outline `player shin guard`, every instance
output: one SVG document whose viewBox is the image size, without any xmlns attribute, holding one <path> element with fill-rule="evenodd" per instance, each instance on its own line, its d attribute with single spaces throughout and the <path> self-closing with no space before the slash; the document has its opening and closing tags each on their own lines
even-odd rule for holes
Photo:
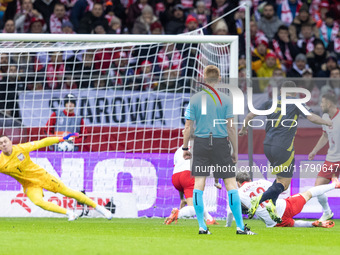
<svg viewBox="0 0 340 255">
<path fill-rule="evenodd" d="M 330 207 L 328 203 L 328 199 L 326 195 L 325 194 L 321 194 L 323 195 L 320 195 L 317 197 L 319 202 L 320 203 L 322 207 L 324 212 L 327 213 L 331 212 L 331 211 Z"/>
<path fill-rule="evenodd" d="M 238 190 L 234 189 L 235 190 L 229 190 L 228 193 L 229 205 L 232 212 L 234 216 L 236 223 L 237 227 L 244 231 L 244 225 L 242 215 L 241 203 L 239 195 Z"/>
<path fill-rule="evenodd" d="M 331 190 L 335 189 L 335 183 L 329 183 L 331 184 L 322 185 L 313 187 L 309 189 L 309 190 L 312 195 L 312 197 L 314 197 L 322 195 L 327 192 Z"/>
<path fill-rule="evenodd" d="M 271 199 L 272 199 L 273 202 L 275 206 L 276 205 L 276 201 L 278 197 L 284 190 L 284 186 L 280 183 L 278 183 L 275 181 L 272 186 L 268 188 L 268 190 L 264 192 L 259 203 L 260 204 L 265 201 Z"/>
<path fill-rule="evenodd" d="M 183 208 L 179 210 L 178 218 L 185 218 L 194 217 L 195 215 L 195 210 L 193 206 L 187 206 L 183 207 Z"/>
<path fill-rule="evenodd" d="M 193 192 L 193 202 L 196 214 L 197 219 L 199 224 L 199 227 L 205 229 L 203 230 L 207 230 L 207 227 L 204 221 L 204 212 L 203 195 L 203 191 L 196 189 L 194 189 Z"/>
</svg>

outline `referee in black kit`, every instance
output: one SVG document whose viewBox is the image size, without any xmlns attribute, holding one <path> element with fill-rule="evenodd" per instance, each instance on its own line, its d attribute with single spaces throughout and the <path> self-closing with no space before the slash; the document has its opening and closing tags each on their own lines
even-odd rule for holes
<svg viewBox="0 0 340 255">
<path fill-rule="evenodd" d="M 237 188 L 235 173 L 235 165 L 237 161 L 237 153 L 236 128 L 232 126 L 233 110 L 231 99 L 225 94 L 213 88 L 221 80 L 219 68 L 210 64 L 204 70 L 204 75 L 205 89 L 192 97 L 188 106 L 185 116 L 186 120 L 184 132 L 183 153 L 183 157 L 188 160 L 192 157 L 191 153 L 188 149 L 188 144 L 190 136 L 190 129 L 193 128 L 193 123 L 196 122 L 195 137 L 193 151 L 192 175 L 195 176 L 195 184 L 193 194 L 193 202 L 199 226 L 199 234 L 211 234 L 208 229 L 204 221 L 204 214 L 203 193 L 205 186 L 206 177 L 210 175 L 210 170 L 213 171 L 214 177 L 223 179 L 228 192 L 229 204 L 236 221 L 237 229 L 236 234 L 255 235 L 251 230 L 244 225 L 242 217 L 241 204 Z M 228 137 L 233 147 L 233 154 L 231 155 Z"/>
</svg>

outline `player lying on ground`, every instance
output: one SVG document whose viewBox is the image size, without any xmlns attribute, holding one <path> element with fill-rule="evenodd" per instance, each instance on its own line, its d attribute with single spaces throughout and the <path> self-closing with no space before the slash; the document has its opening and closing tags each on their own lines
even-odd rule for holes
<svg viewBox="0 0 340 255">
<path fill-rule="evenodd" d="M 174 157 L 174 169 L 172 177 L 172 182 L 175 188 L 179 191 L 181 200 L 180 209 L 176 208 L 173 208 L 170 216 L 165 219 L 164 224 L 170 225 L 174 220 L 176 223 L 178 218 L 188 218 L 196 216 L 195 210 L 193 204 L 193 193 L 195 181 L 195 178 L 191 176 L 190 165 L 190 160 L 184 160 L 182 146 L 176 150 Z M 204 219 L 206 220 L 206 224 L 209 225 L 218 224 L 216 220 L 211 216 L 204 207 Z M 215 183 L 215 187 L 219 188 L 219 186 Z"/>
<path fill-rule="evenodd" d="M 277 214 L 282 218 L 282 223 L 275 223 L 270 216 L 271 209 L 267 202 L 265 201 L 259 205 L 255 213 L 255 215 L 263 221 L 267 227 L 319 227 L 330 228 L 334 226 L 334 222 L 329 220 L 325 221 L 316 221 L 312 222 L 310 221 L 294 220 L 293 217 L 301 212 L 304 206 L 312 197 L 316 197 L 331 190 L 340 188 L 340 183 L 336 177 L 331 184 L 316 186 L 306 191 L 289 197 L 285 199 L 278 199 L 276 203 Z M 251 198 L 257 197 L 270 188 L 272 183 L 266 180 L 262 179 L 252 182 L 248 173 L 244 172 L 241 172 L 237 174 L 236 178 L 239 189 L 240 198 L 243 205 L 248 208 L 251 206 Z M 227 227 L 230 227 L 233 220 L 232 212 L 228 209 L 227 222 Z"/>
<path fill-rule="evenodd" d="M 286 104 L 286 114 L 283 116 L 281 109 L 281 96 L 279 96 L 276 110 L 267 116 L 267 120 L 276 120 L 275 123 L 268 121 L 266 127 L 266 134 L 264 142 L 264 152 L 276 174 L 276 179 L 267 191 L 252 200 L 252 205 L 249 209 L 248 214 L 249 218 L 253 217 L 258 206 L 260 204 L 264 201 L 269 200 L 269 204 L 272 209 L 271 215 L 273 220 L 279 223 L 282 219 L 277 215 L 275 206 L 277 198 L 283 191 L 287 190 L 291 182 L 294 170 L 295 160 L 294 141 L 297 130 L 297 125 L 296 125 L 299 115 L 303 115 L 311 122 L 320 125 L 332 126 L 332 121 L 323 119 L 319 116 L 312 113 L 307 115 L 299 108 L 294 104 Z M 245 124 L 240 131 L 239 134 L 241 136 L 247 134 L 247 127 L 250 120 L 257 116 L 253 113 L 249 113 L 245 119 Z M 281 91 L 283 89 L 294 91 L 296 84 L 291 81 L 285 81 L 282 85 Z M 272 99 L 263 103 L 258 110 L 267 110 L 271 108 L 272 104 Z M 286 98 L 291 99 L 296 98 L 297 94 L 294 92 L 286 93 Z M 303 105 L 306 111 L 312 111 L 305 105 Z"/>
<path fill-rule="evenodd" d="M 339 178 L 340 170 L 340 111 L 337 107 L 337 97 L 333 94 L 326 94 L 322 96 L 321 105 L 322 110 L 324 114 L 323 114 L 322 118 L 324 119 L 331 120 L 333 124 L 332 127 L 323 126 L 323 133 L 315 146 L 312 151 L 309 155 L 309 160 L 313 160 L 318 151 L 324 147 L 328 142 L 329 148 L 326 157 L 326 159 L 317 177 L 315 182 L 315 186 L 322 185 L 330 183 L 332 177 L 336 177 Z M 321 205 L 323 209 L 323 214 L 319 220 L 321 221 L 331 219 L 334 215 L 328 203 L 327 195 L 322 195 L 318 196 L 318 200 Z"/>
<path fill-rule="evenodd" d="M 96 203 L 81 192 L 73 190 L 65 186 L 63 182 L 56 177 L 50 174 L 41 167 L 33 162 L 30 157 L 29 152 L 61 142 L 71 139 L 79 135 L 76 133 L 72 133 L 62 138 L 60 137 L 52 137 L 43 139 L 39 141 L 30 142 L 22 144 L 12 145 L 10 138 L 2 134 L 0 137 L 0 148 L 2 152 L 0 155 L 0 173 L 8 175 L 16 179 L 23 187 L 24 192 L 33 203 L 43 209 L 54 212 L 67 215 L 70 222 L 77 219 L 78 215 L 71 211 L 43 199 L 43 189 L 64 195 L 65 196 L 76 199 L 79 202 L 90 206 L 94 208 L 108 219 L 112 218 L 111 212 Z"/>
</svg>

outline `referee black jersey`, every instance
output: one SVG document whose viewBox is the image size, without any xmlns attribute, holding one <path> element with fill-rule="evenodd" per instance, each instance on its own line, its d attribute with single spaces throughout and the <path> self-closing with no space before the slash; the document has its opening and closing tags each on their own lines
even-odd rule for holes
<svg viewBox="0 0 340 255">
<path fill-rule="evenodd" d="M 265 130 L 266 132 L 266 136 L 263 144 L 279 146 L 284 149 L 293 150 L 293 146 L 294 140 L 297 130 L 297 121 L 300 115 L 306 116 L 297 106 L 293 104 L 286 104 L 286 115 L 282 115 L 281 108 L 281 97 L 279 97 L 277 107 L 273 113 L 267 115 L 267 122 Z M 271 108 L 272 104 L 272 99 L 262 104 L 259 110 L 267 110 Z M 309 111 L 311 111 L 310 108 L 305 105 L 302 105 Z M 291 99 L 294 97 L 286 97 Z"/>
</svg>

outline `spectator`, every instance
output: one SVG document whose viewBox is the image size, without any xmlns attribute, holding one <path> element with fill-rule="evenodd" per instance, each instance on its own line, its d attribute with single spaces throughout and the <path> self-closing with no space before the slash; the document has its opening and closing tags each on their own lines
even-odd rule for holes
<svg viewBox="0 0 340 255">
<path fill-rule="evenodd" d="M 94 3 L 92 10 L 86 13 L 80 22 L 79 25 L 78 33 L 83 34 L 89 34 L 93 31 L 94 27 L 94 23 L 95 24 L 101 23 L 105 30 L 106 31 L 108 31 L 108 22 L 106 18 L 104 17 L 103 12 L 103 8 L 102 4 L 98 3 Z"/>
<path fill-rule="evenodd" d="M 21 7 L 19 12 L 17 12 L 14 18 L 17 32 L 20 33 L 28 33 L 30 27 L 32 17 L 33 18 L 39 19 L 43 19 L 43 16 L 35 9 L 33 9 L 33 5 L 32 0 L 23 0 L 22 3 Z"/>
<path fill-rule="evenodd" d="M 263 18 L 262 16 L 258 23 L 258 28 L 262 31 L 263 31 L 266 36 L 268 40 L 272 40 L 279 27 L 284 24 L 275 14 L 274 10 L 274 6 L 270 4 L 266 4 L 264 7 L 263 12 Z"/>
<path fill-rule="evenodd" d="M 37 18 L 33 17 L 31 20 L 30 29 L 30 33 L 44 33 L 44 27 L 45 23 L 43 19 L 39 18 Z"/>
<path fill-rule="evenodd" d="M 121 20 L 126 20 L 126 10 L 124 6 L 122 4 L 120 0 L 108 0 L 110 1 L 106 1 L 105 17 L 108 18 L 108 22 L 109 24 L 113 17 L 115 17 Z"/>
<path fill-rule="evenodd" d="M 239 6 L 239 1 L 237 0 L 233 1 L 227 0 L 216 0 L 212 2 L 211 15 L 211 19 L 214 20 L 219 17 L 230 11 L 234 9 Z M 228 15 L 223 18 L 228 26 L 229 34 L 233 35 L 237 35 L 236 23 L 235 20 L 234 15 Z"/>
<path fill-rule="evenodd" d="M 164 44 L 160 51 L 158 52 L 157 57 L 157 64 L 159 67 L 159 71 L 160 69 L 162 73 L 163 72 L 167 70 L 176 70 L 180 69 L 181 65 L 182 57 L 180 52 L 176 49 L 175 44 L 171 43 L 167 44 Z"/>
<path fill-rule="evenodd" d="M 70 90 L 72 89 L 76 89 L 78 88 L 78 84 L 77 83 L 74 79 L 73 75 L 69 73 L 70 74 L 65 73 L 64 78 L 62 81 L 62 83 L 60 89 Z"/>
<path fill-rule="evenodd" d="M 99 22 L 97 21 L 93 24 L 93 28 L 94 27 L 92 32 L 90 33 L 95 34 L 106 34 L 105 28 L 104 27 L 100 21 Z"/>
<path fill-rule="evenodd" d="M 321 70 L 317 73 L 316 77 L 330 77 L 330 74 L 332 70 L 338 68 L 337 61 L 337 56 L 333 53 L 332 53 L 327 57 L 326 62 L 326 63 L 321 66 Z"/>
<path fill-rule="evenodd" d="M 313 43 L 314 47 L 313 51 L 308 53 L 307 56 L 308 64 L 311 69 L 312 69 L 314 76 L 321 70 L 321 66 L 326 62 L 327 53 L 324 46 L 323 42 L 319 39 L 315 39 Z"/>
<path fill-rule="evenodd" d="M 2 79 L 0 82 L 0 109 L 3 109 L 5 114 L 16 119 L 21 122 L 20 109 L 18 103 L 18 92 L 23 89 L 23 83 L 21 82 L 21 78 L 18 74 L 18 70 L 16 65 L 12 64 L 8 66 L 8 71 L 5 75 L 4 73 Z M 3 60 L 2 55 L 0 60 Z M 6 56 L 3 57 L 6 58 Z"/>
<path fill-rule="evenodd" d="M 257 23 L 253 20 L 251 20 L 250 23 L 250 34 L 251 40 L 250 38 L 251 47 L 251 51 L 253 52 L 256 46 L 256 39 L 260 37 L 262 37 L 266 38 L 265 34 L 261 31 L 258 28 Z M 241 54 L 245 54 L 245 39 L 246 35 L 245 33 L 239 37 L 240 50 Z"/>
<path fill-rule="evenodd" d="M 322 96 L 328 93 L 332 93 L 335 94 L 337 99 L 339 100 L 340 94 L 339 80 L 340 78 L 340 71 L 339 67 L 337 67 L 330 71 L 330 75 L 329 78 L 331 79 L 327 79 L 327 81 L 325 85 L 321 87 L 320 96 L 320 101 L 322 97 Z"/>
<path fill-rule="evenodd" d="M 92 11 L 93 5 L 94 5 L 94 1 L 92 0 L 77 0 L 72 9 L 71 10 L 70 19 L 72 23 L 74 26 L 74 31 L 78 31 L 80 22 L 88 11 Z"/>
<path fill-rule="evenodd" d="M 155 22 L 150 25 L 150 33 L 153 34 L 162 34 L 164 33 L 163 30 L 162 24 L 158 21 Z"/>
<path fill-rule="evenodd" d="M 66 10 L 64 5 L 60 3 L 56 3 L 54 7 L 54 11 L 50 18 L 50 30 L 49 28 L 50 33 L 54 34 L 58 34 L 62 33 L 62 26 L 63 22 L 65 22 L 69 21 L 68 15 L 66 14 Z"/>
<path fill-rule="evenodd" d="M 258 78 L 268 78 L 273 76 L 273 71 L 278 68 L 279 68 L 277 65 L 277 58 L 274 52 L 268 52 L 265 57 L 265 61 L 260 68 L 256 73 Z M 264 88 L 260 88 L 261 90 L 262 92 Z"/>
<path fill-rule="evenodd" d="M 64 98 L 64 105 L 65 109 L 62 111 L 53 112 L 50 117 L 46 124 L 45 130 L 48 136 L 62 136 L 66 134 L 75 133 L 79 133 L 80 135 L 74 139 L 74 151 L 79 151 L 79 146 L 87 133 L 87 131 L 84 120 L 82 117 L 76 115 L 75 109 L 76 105 L 76 97 L 72 94 L 67 94 Z M 54 149 L 57 150 L 58 146 L 55 146 Z"/>
<path fill-rule="evenodd" d="M 67 71 L 72 71 L 74 67 L 75 71 L 75 78 L 76 76 L 78 81 L 79 79 L 79 88 L 89 88 L 91 84 L 91 81 L 96 69 L 95 68 L 94 54 L 93 50 L 88 50 L 84 52 L 83 53 L 80 60 L 76 59 L 73 61 L 78 63 L 75 66 L 71 65 L 67 66 Z"/>
<path fill-rule="evenodd" d="M 258 78 L 269 78 L 273 76 L 273 72 L 278 68 L 279 68 L 277 64 L 277 59 L 275 53 L 271 52 L 270 52 L 266 55 L 265 60 L 265 61 L 260 68 L 256 73 Z M 261 79 L 260 81 L 259 79 L 259 88 L 261 92 L 264 92 L 269 83 L 269 80 L 265 79 Z"/>
<path fill-rule="evenodd" d="M 306 68 L 302 73 L 302 78 L 303 78 L 301 82 L 301 87 L 305 88 L 310 91 L 311 95 L 311 99 L 306 103 L 308 106 L 317 106 L 319 103 L 320 91 L 314 82 L 312 69 L 308 68 Z M 304 95 L 300 95 L 303 97 L 304 97 Z"/>
<path fill-rule="evenodd" d="M 311 14 L 313 18 L 317 23 L 317 27 L 319 28 L 320 27 L 322 22 L 324 21 L 326 17 L 326 13 L 328 12 L 330 7 L 329 5 L 329 1 L 325 0 L 320 1 L 322 2 L 317 1 L 313 1 L 311 5 Z"/>
<path fill-rule="evenodd" d="M 278 6 L 277 14 L 278 12 L 278 18 L 284 22 L 286 24 L 285 25 L 289 26 L 293 21 L 298 14 L 299 11 L 302 5 L 302 2 L 299 0 L 282 0 L 281 5 Z"/>
<path fill-rule="evenodd" d="M 176 0 L 163 0 L 163 1 L 157 4 L 157 10 L 159 10 L 159 16 L 158 14 L 161 23 L 164 28 L 170 19 L 171 20 L 173 18 L 173 14 L 174 8 L 180 1 Z"/>
<path fill-rule="evenodd" d="M 327 49 L 330 42 L 335 40 L 337 36 L 339 29 L 339 25 L 334 19 L 334 13 L 331 11 L 330 11 L 326 13 L 326 17 L 325 21 L 322 22 L 320 29 L 320 38 L 323 42 L 325 46 L 326 50 Z"/>
<path fill-rule="evenodd" d="M 106 75 L 105 76 L 101 75 L 97 75 L 99 76 L 95 76 L 93 81 L 92 84 L 94 89 L 100 90 L 104 90 L 108 88 L 109 86 L 110 88 L 110 81 Z"/>
<path fill-rule="evenodd" d="M 117 89 L 130 89 L 130 90 L 134 88 L 133 83 L 134 70 L 132 70 L 129 66 L 129 58 L 130 60 L 129 54 L 125 51 L 122 51 L 115 53 L 113 63 L 108 73 L 109 73 L 109 77 L 112 82 L 114 87 Z"/>
<path fill-rule="evenodd" d="M 296 57 L 292 67 L 287 73 L 287 77 L 296 78 L 301 78 L 302 76 L 303 71 L 307 68 L 308 68 L 307 59 L 305 55 L 301 53 L 296 56 Z"/>
<path fill-rule="evenodd" d="M 315 37 L 313 34 L 313 30 L 312 25 L 308 24 L 303 24 L 301 27 L 301 40 L 300 38 L 297 42 L 297 46 L 299 49 L 300 53 L 307 54 L 310 52 L 312 52 L 314 49 L 314 45 L 313 43 L 315 39 Z"/>
<path fill-rule="evenodd" d="M 63 56 L 61 52 L 53 52 L 50 56 L 50 60 L 46 68 L 46 77 L 48 88 L 53 89 L 59 89 L 61 85 L 62 79 L 63 81 L 63 76 L 65 72 L 65 67 L 63 59 Z"/>
<path fill-rule="evenodd" d="M 122 30 L 122 24 L 121 20 L 117 17 L 113 17 L 110 22 L 109 25 L 109 29 L 108 33 L 111 34 L 121 34 Z"/>
<path fill-rule="evenodd" d="M 62 23 L 61 30 L 62 28 L 62 33 L 65 34 L 75 34 L 75 33 L 73 29 L 73 24 L 69 21 L 65 21 Z"/>
<path fill-rule="evenodd" d="M 295 43 L 300 39 L 302 38 L 301 35 L 301 30 L 303 25 L 310 25 L 312 28 L 314 34 L 317 38 L 319 35 L 319 31 L 313 18 L 309 13 L 309 9 L 307 5 L 303 4 L 299 11 L 299 13 L 294 19 L 292 23 L 289 27 L 289 29 L 290 37 L 292 42 Z"/>
<path fill-rule="evenodd" d="M 267 41 L 266 37 L 258 37 L 256 43 L 256 47 L 254 51 L 252 53 L 252 69 L 256 72 L 260 69 L 263 63 L 264 63 L 265 57 L 270 51 L 268 48 L 268 39 Z"/>
<path fill-rule="evenodd" d="M 213 34 L 216 35 L 228 35 L 228 27 L 224 20 L 222 19 L 223 20 L 219 20 L 213 28 Z"/>
<path fill-rule="evenodd" d="M 338 32 L 338 33 L 335 39 L 333 40 L 335 41 L 330 42 L 329 47 L 328 47 L 330 51 L 330 52 L 334 52 L 337 56 L 338 59 L 340 59 L 340 28 Z"/>
<path fill-rule="evenodd" d="M 157 21 L 157 17 L 154 15 L 152 7 L 148 5 L 145 5 L 142 11 L 142 13 L 136 20 L 133 27 L 132 32 L 134 34 L 150 34 L 150 25 L 155 22 Z"/>
<path fill-rule="evenodd" d="M 154 78 L 154 74 L 152 71 L 153 67 L 153 63 L 147 60 L 144 60 L 141 64 L 141 66 L 138 71 L 138 75 L 137 82 L 139 84 L 141 84 L 141 89 L 146 91 L 151 90 L 157 87 L 157 82 Z"/>
<path fill-rule="evenodd" d="M 207 26 L 209 16 L 210 14 L 209 9 L 207 9 L 204 1 L 197 1 L 196 3 L 196 7 L 193 12 L 196 15 L 194 15 L 197 19 L 199 27 L 204 27 L 206 24 Z"/>
<path fill-rule="evenodd" d="M 3 33 L 16 33 L 15 26 L 15 24 L 13 20 L 9 19 L 10 20 L 7 20 L 4 26 L 4 28 L 2 32 Z"/>
<path fill-rule="evenodd" d="M 273 51 L 274 51 L 279 60 L 282 65 L 283 70 L 288 70 L 292 67 L 293 60 L 299 52 L 297 47 L 290 41 L 288 29 L 289 28 L 284 25 L 283 25 L 278 28 L 278 31 L 275 36 L 271 43 Z"/>
<path fill-rule="evenodd" d="M 184 7 L 181 5 L 179 4 L 175 6 L 173 10 L 173 15 L 172 19 L 167 21 L 165 28 L 165 33 L 168 34 L 178 34 L 182 33 L 185 28 L 185 22 L 184 11 Z"/>
<path fill-rule="evenodd" d="M 50 27 L 49 20 L 50 22 L 50 17 L 52 14 L 54 10 L 54 5 L 59 1 L 57 0 L 35 0 L 33 4 L 34 8 L 35 9 L 40 13 L 42 14 L 45 24 L 46 22 L 47 28 L 48 30 Z"/>
<path fill-rule="evenodd" d="M 137 0 L 137 1 L 130 5 L 127 10 L 127 16 L 126 25 L 129 31 L 132 31 L 135 21 L 142 13 L 142 11 L 147 4 L 148 6 L 148 0 Z"/>
<path fill-rule="evenodd" d="M 182 32 L 185 33 L 191 32 L 197 29 L 198 27 L 198 22 L 196 18 L 192 15 L 188 15 L 188 16 L 185 23 L 186 28 L 184 28 L 186 29 Z"/>
</svg>

